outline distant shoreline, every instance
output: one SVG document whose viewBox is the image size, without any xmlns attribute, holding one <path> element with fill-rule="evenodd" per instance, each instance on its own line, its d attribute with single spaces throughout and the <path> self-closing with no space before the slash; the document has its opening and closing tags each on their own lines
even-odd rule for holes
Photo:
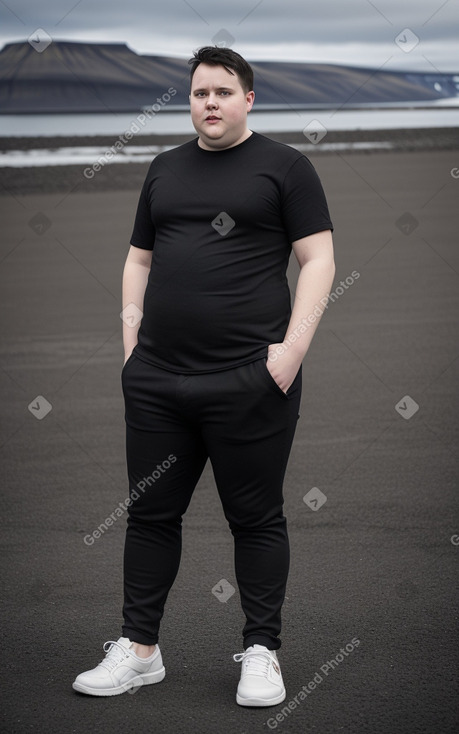
<svg viewBox="0 0 459 734">
<path fill-rule="evenodd" d="M 375 103 L 365 102 L 353 104 L 349 103 L 340 106 L 335 102 L 318 104 L 317 102 L 305 103 L 296 103 L 291 105 L 279 104 L 259 104 L 252 110 L 252 114 L 272 112 L 273 113 L 297 111 L 306 112 L 329 112 L 338 109 L 345 111 L 370 111 L 374 112 L 383 111 L 424 110 L 433 110 L 457 108 L 459 104 L 456 97 L 445 97 L 444 101 L 440 99 L 430 103 L 426 101 L 382 102 Z M 0 118 L 13 115 L 29 116 L 44 115 L 66 115 L 73 116 L 77 114 L 105 114 L 98 110 L 79 108 L 78 111 L 71 109 L 59 109 L 47 111 L 35 110 L 0 110 Z M 145 113 L 156 114 L 149 106 L 146 105 L 140 109 L 127 107 L 111 108 L 110 114 L 123 114 L 131 115 L 135 120 L 135 116 Z M 189 113 L 190 104 L 177 105 L 167 104 L 167 114 L 176 114 Z"/>
</svg>

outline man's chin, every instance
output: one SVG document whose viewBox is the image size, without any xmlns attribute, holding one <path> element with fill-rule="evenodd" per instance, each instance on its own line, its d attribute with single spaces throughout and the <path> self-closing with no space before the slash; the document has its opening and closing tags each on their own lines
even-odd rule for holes
<svg viewBox="0 0 459 734">
<path fill-rule="evenodd" d="M 217 140 L 221 138 L 225 135 L 225 131 L 221 130 L 222 129 L 217 129 L 217 126 L 213 127 L 212 125 L 207 128 L 201 128 L 200 132 L 200 136 L 205 140 Z"/>
<path fill-rule="evenodd" d="M 222 149 L 230 146 L 231 142 L 226 141 L 224 134 L 218 134 L 209 136 L 202 132 L 200 132 L 199 135 L 200 141 L 206 146 L 213 149 Z"/>
</svg>

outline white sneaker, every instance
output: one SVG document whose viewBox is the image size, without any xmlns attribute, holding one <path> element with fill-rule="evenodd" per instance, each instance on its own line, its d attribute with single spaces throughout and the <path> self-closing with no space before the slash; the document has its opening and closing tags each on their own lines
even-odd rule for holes
<svg viewBox="0 0 459 734">
<path fill-rule="evenodd" d="M 236 698 L 237 703 L 242 706 L 272 706 L 280 703 L 287 697 L 276 652 L 262 645 L 256 644 L 249 647 L 244 652 L 233 655 L 233 659 L 237 662 L 242 662 L 241 678 L 238 686 Z"/>
<path fill-rule="evenodd" d="M 137 656 L 131 648 L 133 644 L 129 638 L 121 637 L 116 641 L 108 641 L 102 646 L 107 655 L 94 669 L 81 673 L 72 684 L 73 689 L 82 693 L 98 696 L 108 696 L 117 695 L 146 684 L 152 684 L 162 681 L 165 676 L 165 669 L 163 665 L 161 653 L 158 644 L 152 655 L 148 658 L 143 659 Z"/>
</svg>

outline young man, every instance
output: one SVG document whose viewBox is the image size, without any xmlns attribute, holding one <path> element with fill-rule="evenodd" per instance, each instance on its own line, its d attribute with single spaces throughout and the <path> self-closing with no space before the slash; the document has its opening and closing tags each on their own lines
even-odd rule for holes
<svg viewBox="0 0 459 734">
<path fill-rule="evenodd" d="M 230 49 L 204 46 L 191 59 L 191 117 L 199 138 L 157 156 L 152 162 L 141 193 L 123 277 L 123 308 L 133 304 L 144 313 L 137 327 L 122 325 L 126 360 L 121 375 L 125 402 L 127 464 L 131 496 L 124 559 L 123 637 L 104 644 L 107 655 L 97 667 L 78 676 L 72 687 L 91 695 L 116 695 L 133 687 L 163 680 L 165 672 L 158 643 L 159 626 L 167 596 L 180 565 L 182 519 L 206 462 L 210 458 L 224 513 L 234 538 L 236 576 L 246 621 L 242 632 L 244 652 L 233 656 L 243 664 L 236 699 L 242 706 L 270 706 L 282 702 L 286 695 L 276 651 L 280 647 L 281 613 L 289 566 L 289 545 L 283 507 L 282 485 L 297 422 L 301 393 L 301 365 L 319 320 L 311 317 L 317 304 L 328 294 L 334 275 L 332 226 L 320 181 L 308 159 L 297 151 L 249 130 L 246 118 L 254 103 L 253 72 L 247 61 Z M 285 273 L 292 248 L 301 267 L 293 310 Z"/>
</svg>

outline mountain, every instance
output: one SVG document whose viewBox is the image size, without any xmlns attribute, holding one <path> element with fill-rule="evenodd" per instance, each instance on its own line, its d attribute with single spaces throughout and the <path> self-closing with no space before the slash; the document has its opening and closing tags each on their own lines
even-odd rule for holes
<svg viewBox="0 0 459 734">
<path fill-rule="evenodd" d="M 41 53 L 27 41 L 7 44 L 0 52 L 0 112 L 9 114 L 26 113 L 117 113 L 138 111 L 156 103 L 157 98 L 166 99 L 168 110 L 188 108 L 189 80 L 189 67 L 185 59 L 137 54 L 124 44 L 100 44 L 53 41 Z M 459 96 L 459 76 L 451 74 L 392 71 L 321 63 L 281 62 L 252 62 L 255 77 L 256 109 L 275 109 L 401 105 L 437 103 L 445 98 Z M 171 87 L 176 91 L 168 100 L 166 94 Z"/>
</svg>

